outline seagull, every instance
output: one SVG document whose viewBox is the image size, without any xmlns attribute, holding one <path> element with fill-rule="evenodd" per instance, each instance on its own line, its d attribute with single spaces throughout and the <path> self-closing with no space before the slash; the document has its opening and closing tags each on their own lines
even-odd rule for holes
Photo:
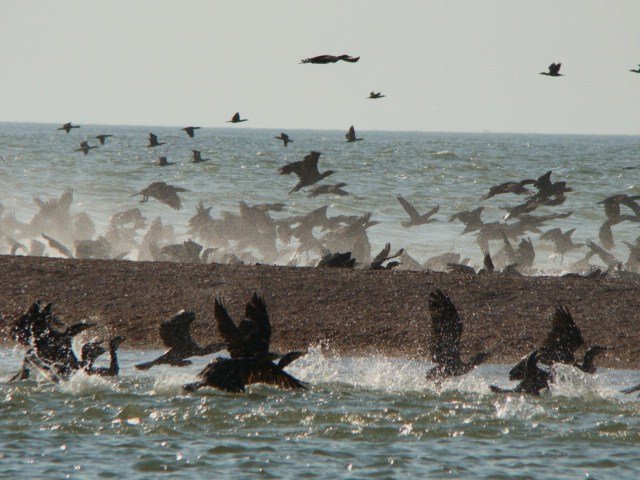
<svg viewBox="0 0 640 480">
<path fill-rule="evenodd" d="M 349 130 L 345 136 L 347 140 L 347 142 L 353 142 L 363 140 L 362 138 L 356 138 L 356 135 L 355 130 L 353 124 L 349 129 Z"/>
<path fill-rule="evenodd" d="M 410 218 L 410 221 L 402 221 L 401 225 L 406 228 L 411 228 L 409 227 L 430 223 L 436 220 L 429 218 L 439 211 L 439 205 L 433 208 L 426 213 L 422 215 L 420 215 L 413 205 L 412 205 L 405 199 L 402 196 L 398 195 L 397 198 L 403 208 Z"/>
<path fill-rule="evenodd" d="M 320 152 L 312 151 L 309 155 L 305 156 L 303 160 L 291 163 L 284 166 L 279 170 L 279 174 L 284 175 L 293 173 L 299 177 L 299 183 L 288 193 L 290 194 L 298 191 L 303 188 L 314 184 L 322 180 L 328 176 L 334 173 L 334 171 L 330 170 L 320 173 L 318 169 L 318 161 L 321 154 Z"/>
<path fill-rule="evenodd" d="M 104 145 L 105 143 L 105 139 L 111 137 L 113 137 L 113 135 L 109 134 L 101 134 L 95 137 L 94 138 L 98 139 L 101 145 Z"/>
<path fill-rule="evenodd" d="M 279 135 L 281 136 L 276 136 L 275 138 L 283 141 L 285 147 L 287 147 L 287 146 L 289 142 L 293 142 L 286 133 L 283 132 Z"/>
<path fill-rule="evenodd" d="M 341 60 L 346 62 L 353 63 L 357 62 L 361 57 L 354 57 L 344 54 L 339 56 L 329 55 L 322 55 L 314 57 L 304 59 L 299 62 L 301 64 L 311 63 L 314 64 L 322 64 L 335 63 Z"/>
<path fill-rule="evenodd" d="M 71 129 L 77 128 L 81 128 L 80 127 L 79 125 L 72 125 L 72 123 L 70 122 L 64 124 L 56 130 L 64 130 L 67 134 L 69 133 Z"/>
<path fill-rule="evenodd" d="M 192 150 L 192 162 L 195 163 L 199 163 L 204 162 L 209 160 L 211 159 L 203 159 L 201 156 L 201 152 L 198 150 L 194 150 L 196 149 Z"/>
<path fill-rule="evenodd" d="M 193 356 L 205 356 L 219 351 L 225 348 L 224 343 L 214 343 L 203 347 L 197 344 L 192 338 L 190 332 L 191 325 L 196 318 L 195 312 L 182 310 L 169 320 L 162 322 L 160 326 L 160 336 L 164 344 L 169 348 L 164 354 L 152 361 L 135 365 L 135 368 L 142 370 L 147 370 L 155 365 L 162 364 L 167 364 L 180 367 L 190 365 L 192 362 L 186 359 Z"/>
<path fill-rule="evenodd" d="M 200 127 L 189 126 L 181 129 L 181 130 L 185 131 L 190 138 L 194 138 L 194 136 L 195 130 L 200 129 L 202 128 Z"/>
<path fill-rule="evenodd" d="M 552 63 L 548 68 L 549 72 L 540 72 L 540 74 L 554 77 L 563 76 L 563 75 L 559 73 L 559 71 L 561 67 L 561 63 Z"/>
<path fill-rule="evenodd" d="M 84 141 L 80 143 L 80 148 L 74 150 L 77 151 L 81 151 L 86 155 L 88 154 L 90 149 L 95 149 L 99 147 L 95 146 L 89 146 L 88 142 L 86 141 Z"/>
<path fill-rule="evenodd" d="M 149 148 L 159 146 L 165 144 L 165 142 L 158 142 L 157 135 L 150 133 L 149 136 L 149 144 L 147 147 Z"/>
<path fill-rule="evenodd" d="M 386 97 L 384 96 L 386 95 L 382 95 L 381 92 L 377 92 L 371 91 L 369 97 L 367 98 L 372 99 L 378 99 Z"/>
<path fill-rule="evenodd" d="M 140 203 L 144 203 L 148 201 L 149 197 L 155 198 L 161 202 L 168 205 L 175 210 L 179 210 L 182 208 L 181 201 L 177 193 L 188 191 L 190 190 L 180 187 L 169 185 L 165 182 L 154 182 L 144 189 L 137 193 L 131 196 L 140 195 L 144 195 Z"/>
<path fill-rule="evenodd" d="M 240 116 L 239 112 L 236 112 L 233 116 L 231 120 L 230 120 L 225 123 L 238 123 L 247 121 L 249 119 L 241 119 Z"/>
<path fill-rule="evenodd" d="M 176 162 L 168 162 L 167 157 L 165 156 L 160 156 L 157 161 L 156 164 L 160 166 L 165 166 L 172 165 Z"/>
</svg>

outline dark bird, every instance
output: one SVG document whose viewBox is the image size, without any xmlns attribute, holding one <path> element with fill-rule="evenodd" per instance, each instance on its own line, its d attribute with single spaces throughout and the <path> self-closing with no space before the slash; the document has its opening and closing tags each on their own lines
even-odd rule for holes
<svg viewBox="0 0 640 480">
<path fill-rule="evenodd" d="M 281 136 L 276 136 L 275 138 L 283 141 L 285 147 L 287 147 L 288 143 L 293 142 L 286 133 L 283 132 L 279 135 Z"/>
<path fill-rule="evenodd" d="M 249 119 L 241 119 L 240 116 L 239 112 L 236 112 L 231 119 L 225 123 L 238 123 L 247 121 Z"/>
<path fill-rule="evenodd" d="M 409 217 L 409 221 L 402 221 L 401 224 L 403 227 L 408 228 L 433 222 L 436 220 L 431 218 L 429 218 L 439 211 L 439 204 L 421 216 L 413 205 L 412 205 L 405 199 L 399 195 L 396 197 Z"/>
<path fill-rule="evenodd" d="M 317 267 L 324 268 L 354 268 L 356 262 L 356 258 L 352 256 L 351 252 L 339 253 L 332 253 L 328 251 L 325 251 L 322 258 L 318 261 Z"/>
<path fill-rule="evenodd" d="M 386 97 L 384 96 L 386 95 L 382 95 L 381 92 L 377 92 L 371 91 L 369 97 L 367 98 L 372 99 L 378 99 Z"/>
<path fill-rule="evenodd" d="M 391 244 L 387 242 L 385 246 L 372 261 L 370 265 L 370 269 L 374 270 L 378 270 L 385 269 L 390 270 L 401 264 L 397 261 L 387 263 L 387 265 L 382 265 L 387 261 L 401 256 L 405 250 L 402 248 L 392 255 L 390 255 L 391 249 Z"/>
<path fill-rule="evenodd" d="M 561 63 L 552 63 L 548 68 L 548 72 L 540 72 L 540 74 L 555 77 L 561 76 L 563 75 L 559 73 L 559 71 L 561 67 Z"/>
<path fill-rule="evenodd" d="M 439 289 L 429 294 L 428 305 L 431 318 L 431 333 L 432 341 L 431 345 L 432 355 L 432 361 L 437 365 L 426 373 L 427 380 L 439 382 L 451 377 L 463 375 L 469 372 L 487 359 L 489 355 L 483 352 L 475 355 L 469 362 L 463 362 L 460 353 L 460 341 L 463 329 L 462 321 L 451 299 Z"/>
<path fill-rule="evenodd" d="M 566 193 L 574 191 L 573 188 L 567 187 L 566 182 L 565 181 L 551 182 L 550 178 L 553 171 L 548 171 L 537 179 L 533 184 L 538 190 L 538 193 L 532 197 L 530 197 L 530 200 L 545 200 L 552 196 L 561 197 Z M 549 203 L 545 203 L 546 205 L 550 205 Z"/>
<path fill-rule="evenodd" d="M 203 159 L 201 156 L 201 152 L 198 150 L 194 150 L 196 149 L 192 150 L 192 163 L 199 163 L 204 162 L 210 160 L 209 158 Z"/>
<path fill-rule="evenodd" d="M 336 195 L 343 196 L 349 195 L 349 193 L 341 188 L 347 186 L 347 184 L 342 182 L 337 184 L 329 185 L 321 185 L 314 188 L 310 190 L 308 197 L 313 198 L 325 194 L 332 194 Z"/>
<path fill-rule="evenodd" d="M 539 351 L 533 351 L 523 362 L 521 380 L 520 384 L 513 389 L 505 389 L 492 385 L 490 387 L 491 391 L 498 393 L 523 393 L 538 396 L 543 389 L 549 389 L 549 384 L 552 380 L 552 375 L 549 371 L 542 369 L 537 365 L 540 358 Z"/>
<path fill-rule="evenodd" d="M 101 134 L 94 137 L 94 138 L 98 139 L 101 145 L 104 145 L 105 143 L 106 138 L 109 138 L 114 136 L 110 134 Z"/>
<path fill-rule="evenodd" d="M 625 205 L 633 211 L 635 216 L 640 217 L 640 205 L 635 201 L 640 199 L 640 195 L 632 196 L 625 194 L 617 194 L 608 197 L 597 203 L 603 205 L 604 205 L 605 214 L 607 218 L 614 219 L 619 216 L 621 212 L 620 207 L 621 205 Z"/>
<path fill-rule="evenodd" d="M 284 355 L 275 354 L 269 351 L 271 332 L 271 326 L 265 302 L 260 296 L 255 293 L 245 308 L 245 318 L 237 326 L 220 301 L 216 298 L 214 311 L 219 333 L 225 343 L 231 358 L 218 358 L 210 364 L 199 374 L 201 381 L 186 385 L 184 390 L 193 391 L 205 386 L 209 386 L 231 392 L 243 392 L 247 384 L 262 383 L 278 386 L 287 389 L 305 389 L 304 384 L 286 372 L 284 368 L 304 353 L 300 352 L 290 352 Z M 277 364 L 272 361 L 277 358 L 281 358 Z"/>
<path fill-rule="evenodd" d="M 636 73 L 640 73 L 640 64 L 639 64 L 637 69 L 633 70 L 635 69 L 631 69 L 628 71 Z"/>
<path fill-rule="evenodd" d="M 81 128 L 80 127 L 79 125 L 72 125 L 72 123 L 70 122 L 64 124 L 56 130 L 64 130 L 67 134 L 69 133 L 71 129 L 77 128 Z"/>
<path fill-rule="evenodd" d="M 160 156 L 157 161 L 156 164 L 160 166 L 166 166 L 175 164 L 175 162 L 168 162 L 167 157 L 165 156 Z"/>
<path fill-rule="evenodd" d="M 484 209 L 485 208 L 481 206 L 473 210 L 469 210 L 458 212 L 453 215 L 449 217 L 448 221 L 451 222 L 458 220 L 465 225 L 465 229 L 461 234 L 469 233 L 475 231 L 480 230 L 485 224 L 481 218 L 481 214 Z"/>
<path fill-rule="evenodd" d="M 156 365 L 163 364 L 167 364 L 180 367 L 190 365 L 192 362 L 187 359 L 193 356 L 205 356 L 219 351 L 225 348 L 224 343 L 214 343 L 203 347 L 197 344 L 192 338 L 190 332 L 191 325 L 196 318 L 195 312 L 183 310 L 170 319 L 161 323 L 159 333 L 164 345 L 169 348 L 164 354 L 152 361 L 135 365 L 136 369 L 146 370 Z"/>
<path fill-rule="evenodd" d="M 364 140 L 361 138 L 356 138 L 356 135 L 355 130 L 353 124 L 352 126 L 350 126 L 349 130 L 345 136 L 347 140 L 345 141 L 350 142 L 352 142 Z"/>
<path fill-rule="evenodd" d="M 541 240 L 546 240 L 551 242 L 554 244 L 556 253 L 563 257 L 568 252 L 583 247 L 584 243 L 574 243 L 571 237 L 576 229 L 571 229 L 563 233 L 560 228 L 553 228 L 543 233 L 540 237 Z"/>
<path fill-rule="evenodd" d="M 87 374 L 92 375 L 107 376 L 111 377 L 119 375 L 119 365 L 117 357 L 117 350 L 122 342 L 125 340 L 123 336 L 117 336 L 110 339 L 109 343 L 110 361 L 109 367 L 94 367 L 94 361 L 107 351 L 102 346 L 103 341 L 95 342 L 91 342 L 84 345 L 81 350 L 81 362 L 83 365 L 83 369 Z"/>
<path fill-rule="evenodd" d="M 77 151 L 81 151 L 86 155 L 88 154 L 90 149 L 95 149 L 99 147 L 95 146 L 90 146 L 87 141 L 84 141 L 80 143 L 80 148 L 74 150 Z"/>
<path fill-rule="evenodd" d="M 299 180 L 298 184 L 288 193 L 290 194 L 298 191 L 303 188 L 314 184 L 334 173 L 334 171 L 330 170 L 320 173 L 318 169 L 318 163 L 321 153 L 313 151 L 306 155 L 302 161 L 293 162 L 284 166 L 279 170 L 279 174 L 286 175 L 293 173 L 298 176 Z"/>
<path fill-rule="evenodd" d="M 339 56 L 329 55 L 322 55 L 301 60 L 300 64 L 312 63 L 313 64 L 322 64 L 335 63 L 341 60 L 346 62 L 353 63 L 357 62 L 361 57 L 354 57 L 344 54 Z"/>
<path fill-rule="evenodd" d="M 529 193 L 531 191 L 523 186 L 529 184 L 533 184 L 537 181 L 530 179 L 526 179 L 519 182 L 511 181 L 507 182 L 497 185 L 491 187 L 489 193 L 485 195 L 480 199 L 486 200 L 492 197 L 500 194 L 504 194 L 511 193 L 519 195 Z"/>
<path fill-rule="evenodd" d="M 149 142 L 150 143 L 146 146 L 149 148 L 159 146 L 165 144 L 165 142 L 158 142 L 158 138 L 156 134 L 150 133 L 148 138 Z"/>
<path fill-rule="evenodd" d="M 191 138 L 194 138 L 195 130 L 200 129 L 202 128 L 200 127 L 189 126 L 181 129 L 181 130 L 185 131 L 187 135 Z"/>
<path fill-rule="evenodd" d="M 139 192 L 131 196 L 142 195 L 143 197 L 140 203 L 144 203 L 148 201 L 150 196 L 154 198 L 176 210 L 180 210 L 182 208 L 181 201 L 178 195 L 178 192 L 185 192 L 190 190 L 180 187 L 169 185 L 165 182 L 154 182 Z"/>
</svg>

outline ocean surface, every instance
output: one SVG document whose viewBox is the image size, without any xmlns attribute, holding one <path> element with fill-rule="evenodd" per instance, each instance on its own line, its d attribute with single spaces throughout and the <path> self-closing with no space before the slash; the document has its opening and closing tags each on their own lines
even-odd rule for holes
<svg viewBox="0 0 640 480">
<path fill-rule="evenodd" d="M 82 126 L 68 133 L 56 130 L 58 125 L 0 123 L 0 200 L 7 214 L 13 211 L 19 221 L 28 222 L 38 210 L 32 198 L 35 194 L 46 200 L 59 197 L 65 189 L 73 189 L 72 213 L 86 211 L 97 225 L 97 236 L 105 231 L 111 214 L 138 206 L 149 221 L 158 215 L 186 240 L 187 223 L 200 201 L 219 219 L 222 211 L 238 212 L 238 202 L 257 203 L 285 202 L 285 212 L 272 214 L 274 218 L 303 214 L 324 205 L 329 205 L 328 215 L 373 213 L 372 220 L 382 222 L 368 230 L 374 253 L 389 241 L 394 251 L 401 247 L 421 263 L 433 255 L 454 251 L 471 259 L 471 265 L 481 265 L 482 255 L 473 235 L 460 235 L 464 227 L 460 222 L 448 223 L 447 218 L 456 212 L 484 205 L 483 221 L 498 221 L 507 213 L 501 208 L 522 203 L 527 196 L 503 195 L 480 201 L 490 186 L 506 181 L 537 177 L 552 169 L 552 181 L 565 180 L 574 190 L 562 206 L 538 208 L 534 214 L 574 212 L 570 217 L 548 222 L 542 231 L 557 227 L 576 230 L 573 240 L 580 243 L 588 239 L 598 240 L 598 229 L 606 218 L 600 200 L 615 193 L 640 194 L 638 159 L 640 136 L 595 136 L 480 133 L 358 132 L 365 140 L 346 144 L 343 131 L 287 130 L 293 141 L 286 149 L 275 137 L 281 130 L 251 130 L 243 124 L 222 129 L 202 129 L 191 139 L 177 127 Z M 308 199 L 305 190 L 289 195 L 298 178 L 276 174 L 285 163 L 300 160 L 311 150 L 322 151 L 318 169 L 336 171 L 325 183 L 346 182 L 350 196 L 329 195 Z M 587 247 L 569 253 L 564 259 L 553 253 L 553 244 L 538 240 L 539 234 L 528 234 L 536 247 L 535 268 L 541 273 L 561 273 L 566 265 L 584 256 Z M 180 194 L 184 209 L 175 211 L 153 199 L 142 205 L 132 195 L 153 182 L 162 181 L 191 190 Z M 408 229 L 399 226 L 407 217 L 396 196 L 403 195 L 422 213 L 439 204 L 436 222 Z M 613 227 L 616 246 L 612 253 L 626 261 L 629 251 L 622 241 L 634 242 L 640 233 L 640 223 L 623 222 Z M 97 146 L 96 134 L 114 134 L 103 146 L 86 155 L 74 151 L 84 139 Z M 165 145 L 147 149 L 148 133 L 155 133 Z M 207 163 L 190 163 L 191 149 L 200 149 Z M 154 163 L 160 155 L 176 164 L 161 168 Z M 292 254 L 284 253 L 275 263 L 288 264 Z M 503 245 L 500 240 L 490 242 L 492 254 Z M 60 255 L 48 248 L 47 255 Z M 633 212 L 622 206 L 622 214 Z"/>
<path fill-rule="evenodd" d="M 423 379 L 429 363 L 387 358 L 326 358 L 318 348 L 313 350 L 290 366 L 289 371 L 310 385 L 308 391 L 291 393 L 266 386 L 251 386 L 243 396 L 206 389 L 185 396 L 180 387 L 193 379 L 208 359 L 197 359 L 187 368 L 157 367 L 144 373 L 133 369 L 133 363 L 153 358 L 158 352 L 121 351 L 121 376 L 116 380 L 76 375 L 65 385 L 53 385 L 39 377 L 12 385 L 3 382 L 19 368 L 20 351 L 0 350 L 0 478 L 121 478 L 136 479 L 159 478 L 201 479 L 218 478 L 379 478 L 604 479 L 639 478 L 640 401 L 616 392 L 640 381 L 639 372 L 606 370 L 592 377 L 569 367 L 559 367 L 557 384 L 540 398 L 489 393 L 489 384 L 506 385 L 507 366 L 488 365 L 436 388 Z"/>
</svg>

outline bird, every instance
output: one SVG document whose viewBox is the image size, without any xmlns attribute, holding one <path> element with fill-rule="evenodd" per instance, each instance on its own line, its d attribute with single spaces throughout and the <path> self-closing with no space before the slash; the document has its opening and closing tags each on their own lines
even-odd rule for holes
<svg viewBox="0 0 640 480">
<path fill-rule="evenodd" d="M 160 156 L 156 162 L 157 165 L 160 166 L 166 166 L 175 164 L 175 162 L 168 162 L 167 157 L 165 156 Z"/>
<path fill-rule="evenodd" d="M 430 218 L 439 211 L 439 205 L 437 205 L 433 208 L 424 214 L 420 215 L 414 206 L 410 204 L 407 200 L 400 195 L 398 195 L 397 198 L 403 208 L 408 215 L 410 220 L 408 221 L 402 221 L 401 225 L 406 228 L 411 228 L 409 227 L 430 223 L 435 221 L 435 219 Z"/>
<path fill-rule="evenodd" d="M 158 136 L 152 133 L 149 133 L 149 138 L 148 136 L 149 143 L 146 147 L 150 148 L 158 146 L 165 144 L 165 142 L 158 142 Z"/>
<path fill-rule="evenodd" d="M 381 92 L 377 92 L 371 91 L 369 97 L 367 98 L 372 99 L 378 99 L 386 97 L 384 96 L 386 95 L 382 95 Z"/>
<path fill-rule="evenodd" d="M 180 367 L 189 365 L 193 362 L 187 359 L 193 356 L 203 356 L 215 353 L 225 348 L 224 343 L 214 343 L 203 347 L 197 344 L 192 338 L 190 332 L 191 324 L 195 321 L 196 317 L 195 312 L 182 310 L 170 319 L 161 323 L 159 331 L 160 336 L 165 346 L 169 348 L 159 357 L 151 361 L 135 365 L 135 368 L 141 370 L 147 370 L 156 365 L 163 364 Z"/>
<path fill-rule="evenodd" d="M 356 138 L 356 135 L 355 130 L 353 124 L 352 126 L 350 126 L 349 130 L 345 136 L 347 140 L 345 141 L 350 142 L 352 142 L 364 140 L 361 138 Z"/>
<path fill-rule="evenodd" d="M 287 147 L 288 143 L 293 142 L 286 133 L 282 132 L 281 134 L 280 132 L 280 136 L 276 136 L 275 138 L 283 141 L 285 147 Z"/>
<path fill-rule="evenodd" d="M 635 73 L 640 73 L 640 64 L 639 64 L 637 69 L 633 70 L 635 69 L 631 69 L 628 71 Z"/>
<path fill-rule="evenodd" d="M 500 194 L 513 193 L 518 195 L 523 194 L 530 193 L 530 190 L 523 186 L 529 184 L 533 184 L 537 181 L 530 179 L 526 179 L 518 182 L 512 181 L 505 182 L 491 187 L 489 193 L 485 195 L 480 199 L 486 200 L 492 197 Z"/>
<path fill-rule="evenodd" d="M 353 63 L 357 62 L 361 57 L 355 57 L 345 54 L 337 56 L 331 55 L 322 55 L 303 59 L 298 63 L 303 64 L 309 63 L 316 64 L 322 64 L 335 63 L 341 60 L 346 62 Z"/>
<path fill-rule="evenodd" d="M 351 252 L 339 253 L 332 253 L 326 249 L 323 255 L 316 266 L 320 268 L 354 268 L 356 262 L 356 258 L 352 256 Z"/>
<path fill-rule="evenodd" d="M 554 77 L 563 76 L 563 75 L 559 73 L 559 71 L 561 67 L 561 63 L 552 63 L 548 68 L 548 72 L 540 72 L 540 74 Z"/>
<path fill-rule="evenodd" d="M 64 130 L 67 134 L 69 133 L 71 129 L 80 128 L 80 126 L 78 125 L 74 125 L 70 122 L 64 124 L 56 130 Z"/>
<path fill-rule="evenodd" d="M 84 141 L 80 143 L 80 148 L 74 150 L 77 151 L 81 151 L 85 154 L 83 155 L 88 155 L 90 149 L 95 149 L 99 147 L 95 146 L 90 146 L 87 141 Z"/>
<path fill-rule="evenodd" d="M 617 194 L 608 197 L 601 201 L 597 202 L 599 204 L 604 205 L 605 215 L 609 218 L 615 218 L 620 216 L 620 206 L 624 205 L 631 209 L 634 213 L 634 215 L 640 217 L 640 205 L 635 201 L 640 199 L 640 195 L 630 196 L 627 194 Z"/>
<path fill-rule="evenodd" d="M 463 375 L 469 372 L 487 359 L 489 355 L 483 352 L 475 355 L 467 362 L 462 361 L 460 353 L 460 341 L 463 329 L 462 321 L 451 299 L 438 288 L 429 294 L 428 301 L 429 312 L 431 317 L 431 323 L 432 341 L 431 345 L 432 355 L 432 361 L 437 365 L 426 373 L 427 380 L 439 382 L 451 377 Z"/>
<path fill-rule="evenodd" d="M 117 350 L 120 345 L 125 339 L 121 336 L 115 336 L 109 340 L 110 363 L 109 367 L 96 367 L 93 365 L 96 359 L 107 351 L 102 346 L 103 341 L 91 342 L 82 346 L 81 353 L 81 362 L 83 365 L 83 370 L 89 375 L 107 376 L 111 377 L 119 375 L 119 366 L 117 356 Z"/>
<path fill-rule="evenodd" d="M 571 237 L 576 229 L 571 229 L 563 233 L 560 228 L 553 228 L 543 233 L 540 237 L 541 240 L 546 240 L 551 242 L 554 244 L 556 253 L 563 257 L 568 252 L 583 247 L 585 243 L 574 243 Z"/>
<path fill-rule="evenodd" d="M 247 121 L 249 119 L 241 119 L 240 116 L 239 112 L 237 112 L 232 116 L 231 120 L 230 120 L 225 123 L 238 123 Z"/>
<path fill-rule="evenodd" d="M 451 222 L 458 220 L 465 225 L 465 230 L 460 234 L 470 233 L 482 229 L 485 224 L 481 219 L 481 214 L 484 209 L 485 208 L 481 206 L 473 210 L 467 210 L 458 212 L 453 215 L 449 217 L 448 221 Z"/>
<path fill-rule="evenodd" d="M 98 139 L 101 145 L 104 145 L 105 143 L 106 138 L 113 137 L 113 135 L 109 134 L 101 134 L 94 137 L 94 138 Z"/>
<path fill-rule="evenodd" d="M 289 194 L 296 192 L 303 188 L 314 184 L 335 173 L 333 170 L 328 170 L 324 172 L 320 173 L 318 169 L 318 162 L 321 152 L 311 151 L 310 154 L 306 155 L 302 161 L 293 162 L 286 165 L 279 169 L 279 174 L 286 175 L 293 173 L 298 176 L 299 181 Z"/>
<path fill-rule="evenodd" d="M 204 162 L 209 160 L 211 159 L 203 159 L 201 156 L 201 152 L 198 150 L 194 150 L 196 149 L 192 150 L 192 163 L 199 163 Z"/>
<path fill-rule="evenodd" d="M 194 136 L 195 130 L 200 129 L 202 128 L 200 127 L 189 126 L 187 127 L 181 129 L 181 130 L 186 132 L 186 133 L 190 138 L 194 138 Z"/>
<path fill-rule="evenodd" d="M 139 192 L 131 196 L 144 195 L 140 203 L 144 203 L 148 201 L 149 197 L 155 198 L 161 202 L 168 205 L 175 210 L 179 210 L 182 208 L 181 201 L 178 195 L 178 192 L 184 192 L 190 190 L 180 187 L 169 185 L 165 182 L 154 182 Z"/>
<path fill-rule="evenodd" d="M 521 382 L 513 389 L 504 389 L 491 384 L 490 388 L 492 392 L 499 393 L 523 393 L 538 396 L 543 389 L 548 389 L 553 377 L 552 373 L 546 370 L 542 369 L 537 365 L 540 359 L 540 352 L 534 351 L 525 358 L 522 369 Z"/>
<path fill-rule="evenodd" d="M 345 183 L 341 182 L 336 184 L 330 185 L 321 185 L 314 188 L 310 190 L 308 197 L 313 198 L 325 194 L 332 194 L 336 195 L 343 196 L 349 195 L 349 193 L 341 188 L 348 185 Z"/>
<path fill-rule="evenodd" d="M 306 389 L 305 385 L 297 379 L 284 371 L 284 368 L 305 353 L 295 351 L 282 355 L 269 351 L 271 334 L 271 326 L 266 305 L 263 298 L 255 292 L 245 307 L 245 318 L 236 325 L 219 299 L 215 300 L 214 313 L 219 333 L 223 340 L 231 358 L 218 358 L 205 367 L 199 374 L 201 381 L 188 384 L 183 387 L 186 391 L 194 391 L 205 386 L 209 386 L 231 392 L 243 392 L 247 384 L 264 383 L 287 389 Z M 277 364 L 272 361 L 280 357 Z"/>
<path fill-rule="evenodd" d="M 385 246 L 371 262 L 369 268 L 372 270 L 381 270 L 383 269 L 390 270 L 401 264 L 398 261 L 390 262 L 383 266 L 384 262 L 399 257 L 404 253 L 404 249 L 402 248 L 392 255 L 390 255 L 391 249 L 391 244 L 386 242 Z"/>
</svg>

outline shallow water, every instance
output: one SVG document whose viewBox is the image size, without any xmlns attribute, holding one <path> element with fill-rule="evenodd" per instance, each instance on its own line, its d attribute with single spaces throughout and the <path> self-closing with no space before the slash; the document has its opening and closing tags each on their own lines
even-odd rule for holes
<svg viewBox="0 0 640 480">
<path fill-rule="evenodd" d="M 74 189 L 74 211 L 86 210 L 96 222 L 102 234 L 111 214 L 139 205 L 131 195 L 157 180 L 191 189 L 181 195 L 184 209 L 176 212 L 154 200 L 139 206 L 149 221 L 159 214 L 182 234 L 199 201 L 212 208 L 212 215 L 218 219 L 222 210 L 237 211 L 237 202 L 243 199 L 249 203 L 286 202 L 287 210 L 275 216 L 303 214 L 323 205 L 329 205 L 329 215 L 374 212 L 373 219 L 383 222 L 369 230 L 374 251 L 390 241 L 394 249 L 402 246 L 421 263 L 431 256 L 453 250 L 471 258 L 474 265 L 481 263 L 481 254 L 472 236 L 460 236 L 463 225 L 445 221 L 452 213 L 485 204 L 484 221 L 495 221 L 505 216 L 502 207 L 523 202 L 524 196 L 502 195 L 481 203 L 480 198 L 494 184 L 509 180 L 537 177 L 553 169 L 552 180 L 566 180 L 575 190 L 562 207 L 542 207 L 536 213 L 575 211 L 570 218 L 549 222 L 547 227 L 577 228 L 573 241 L 596 239 L 605 214 L 598 201 L 614 193 L 640 194 L 637 150 L 640 136 L 602 136 L 393 132 L 360 132 L 365 141 L 347 144 L 341 131 L 288 130 L 294 141 L 286 149 L 275 137 L 281 130 L 254 130 L 244 127 L 198 130 L 192 140 L 176 127 L 83 126 L 67 134 L 56 130 L 57 125 L 1 123 L 0 128 L 0 202 L 21 221 L 29 221 L 36 210 L 31 197 L 36 193 L 46 199 L 59 196 L 66 187 Z M 287 162 L 299 160 L 311 150 L 321 151 L 320 170 L 332 169 L 337 172 L 326 180 L 330 183 L 347 182 L 351 197 L 325 196 L 309 199 L 304 192 L 287 195 L 297 180 L 292 176 L 279 176 L 276 171 Z M 423 212 L 439 203 L 441 207 L 434 223 L 405 230 L 398 224 L 407 217 L 395 197 L 401 193 Z M 543 271 L 557 271 L 584 255 L 585 249 L 568 254 L 562 264 L 549 243 L 537 241 L 538 234 L 531 234 L 538 250 L 534 266 Z M 617 245 L 613 253 L 624 260 L 629 254 L 621 240 L 633 242 L 640 233 L 637 223 L 623 222 L 613 228 Z M 113 133 L 106 145 L 86 155 L 73 151 L 83 139 L 97 145 L 93 137 L 100 133 Z M 154 132 L 167 144 L 153 149 L 146 148 L 148 132 Z M 203 157 L 212 160 L 199 164 L 188 163 L 192 148 L 201 149 Z M 153 163 L 162 154 L 177 165 L 160 168 Z M 500 241 L 492 243 L 492 252 L 500 247 Z M 278 263 L 286 263 L 290 258 L 281 258 Z"/>
<path fill-rule="evenodd" d="M 506 385 L 507 366 L 489 365 L 437 388 L 423 380 L 428 363 L 380 357 L 344 358 L 326 356 L 317 348 L 290 366 L 290 372 L 309 384 L 308 392 L 285 392 L 266 386 L 253 386 L 242 396 L 203 389 L 196 394 L 183 395 L 179 386 L 191 380 L 208 359 L 197 359 L 190 368 L 159 367 L 143 373 L 132 369 L 135 363 L 152 358 L 157 352 L 121 351 L 121 378 L 109 380 L 77 374 L 67 384 L 56 386 L 39 379 L 13 384 L 0 383 L 0 478 L 211 478 L 216 475 L 239 478 L 638 478 L 640 471 L 637 452 L 640 441 L 640 401 L 616 392 L 639 381 L 638 372 L 605 370 L 591 377 L 568 367 L 560 368 L 558 385 L 540 398 L 489 393 L 488 384 Z M 1 350 L 0 378 L 6 379 L 19 367 L 20 351 Z"/>
</svg>

